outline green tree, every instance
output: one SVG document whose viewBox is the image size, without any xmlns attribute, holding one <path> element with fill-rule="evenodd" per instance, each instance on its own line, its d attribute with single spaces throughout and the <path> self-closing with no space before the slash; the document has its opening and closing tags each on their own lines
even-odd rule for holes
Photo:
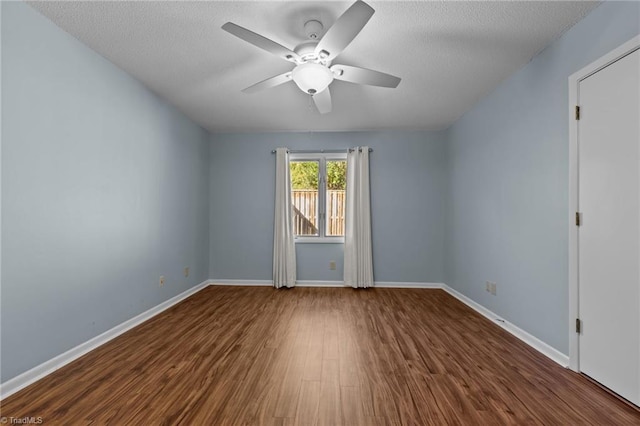
<svg viewBox="0 0 640 426">
<path fill-rule="evenodd" d="M 300 190 L 309 189 L 318 190 L 318 178 L 319 164 L 315 161 L 291 161 L 290 165 L 292 188 Z"/>
<path fill-rule="evenodd" d="M 332 190 L 346 190 L 346 161 L 327 161 L 327 189 Z"/>
<path fill-rule="evenodd" d="M 291 161 L 290 165 L 292 189 L 297 190 L 311 189 L 318 190 L 318 183 L 319 163 L 316 161 Z M 346 161 L 340 160 L 330 160 L 326 162 L 327 172 L 327 189 L 332 190 L 346 190 Z"/>
</svg>

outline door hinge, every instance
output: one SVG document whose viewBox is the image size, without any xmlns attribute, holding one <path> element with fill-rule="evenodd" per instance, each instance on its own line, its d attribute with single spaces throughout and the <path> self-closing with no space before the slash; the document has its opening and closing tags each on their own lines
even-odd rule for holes
<svg viewBox="0 0 640 426">
<path fill-rule="evenodd" d="M 580 106 L 576 105 L 575 108 L 575 118 L 576 120 L 580 120 Z"/>
<path fill-rule="evenodd" d="M 576 333 L 581 333 L 581 320 L 578 318 L 576 318 L 576 323 L 575 327 L 576 329 Z"/>
<path fill-rule="evenodd" d="M 582 222 L 582 213 L 578 212 L 576 212 L 575 216 L 575 220 L 576 226 L 581 226 Z"/>
</svg>

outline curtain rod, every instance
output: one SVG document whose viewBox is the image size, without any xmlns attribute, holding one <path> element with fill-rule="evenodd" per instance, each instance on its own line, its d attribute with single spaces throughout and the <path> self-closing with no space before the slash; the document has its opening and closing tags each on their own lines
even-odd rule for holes
<svg viewBox="0 0 640 426">
<path fill-rule="evenodd" d="M 352 152 L 355 148 L 349 148 L 347 149 L 333 149 L 323 150 L 325 149 L 317 150 L 288 150 L 289 153 L 343 153 L 346 151 Z M 272 154 L 276 153 L 276 149 L 271 151 Z M 369 152 L 373 152 L 373 148 L 369 148 Z"/>
</svg>

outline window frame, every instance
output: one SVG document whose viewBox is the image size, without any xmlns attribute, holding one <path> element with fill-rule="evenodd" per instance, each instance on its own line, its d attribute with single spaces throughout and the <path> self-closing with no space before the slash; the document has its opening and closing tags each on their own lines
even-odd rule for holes
<svg viewBox="0 0 640 426">
<path fill-rule="evenodd" d="M 319 152 L 289 153 L 289 162 L 313 161 L 317 161 L 319 165 L 318 170 L 318 210 L 317 214 L 318 220 L 318 236 L 294 236 L 295 243 L 325 243 L 344 244 L 344 236 L 326 236 L 327 222 L 326 211 L 327 173 L 327 169 L 326 165 L 327 161 L 347 161 L 347 152 L 329 153 Z"/>
</svg>

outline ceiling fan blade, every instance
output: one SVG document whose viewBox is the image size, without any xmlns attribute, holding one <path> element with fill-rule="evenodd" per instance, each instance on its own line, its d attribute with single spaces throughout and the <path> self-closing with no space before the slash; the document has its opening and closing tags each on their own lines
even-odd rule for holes
<svg viewBox="0 0 640 426">
<path fill-rule="evenodd" d="M 363 68 L 344 65 L 335 65 L 330 68 L 334 75 L 335 79 L 353 83 L 384 87 L 393 88 L 397 87 L 401 80 L 400 78 L 389 74 Z"/>
<path fill-rule="evenodd" d="M 292 73 L 288 72 L 264 80 L 260 82 L 246 88 L 241 91 L 249 94 L 255 93 L 259 91 L 277 86 L 285 83 L 292 80 Z"/>
<path fill-rule="evenodd" d="M 325 114 L 331 112 L 332 108 L 332 104 L 330 92 L 328 87 L 321 92 L 317 93 L 312 96 L 314 102 L 318 110 L 321 114 Z"/>
<path fill-rule="evenodd" d="M 299 62 L 300 58 L 298 54 L 287 48 L 267 38 L 247 29 L 230 22 L 226 22 L 222 27 L 222 29 L 251 44 L 286 60 L 292 62 Z"/>
<path fill-rule="evenodd" d="M 375 12 L 374 9 L 362 1 L 358 0 L 338 18 L 336 22 L 329 28 L 316 47 L 315 53 L 323 59 L 333 60 L 347 47 L 363 28 Z"/>
</svg>

